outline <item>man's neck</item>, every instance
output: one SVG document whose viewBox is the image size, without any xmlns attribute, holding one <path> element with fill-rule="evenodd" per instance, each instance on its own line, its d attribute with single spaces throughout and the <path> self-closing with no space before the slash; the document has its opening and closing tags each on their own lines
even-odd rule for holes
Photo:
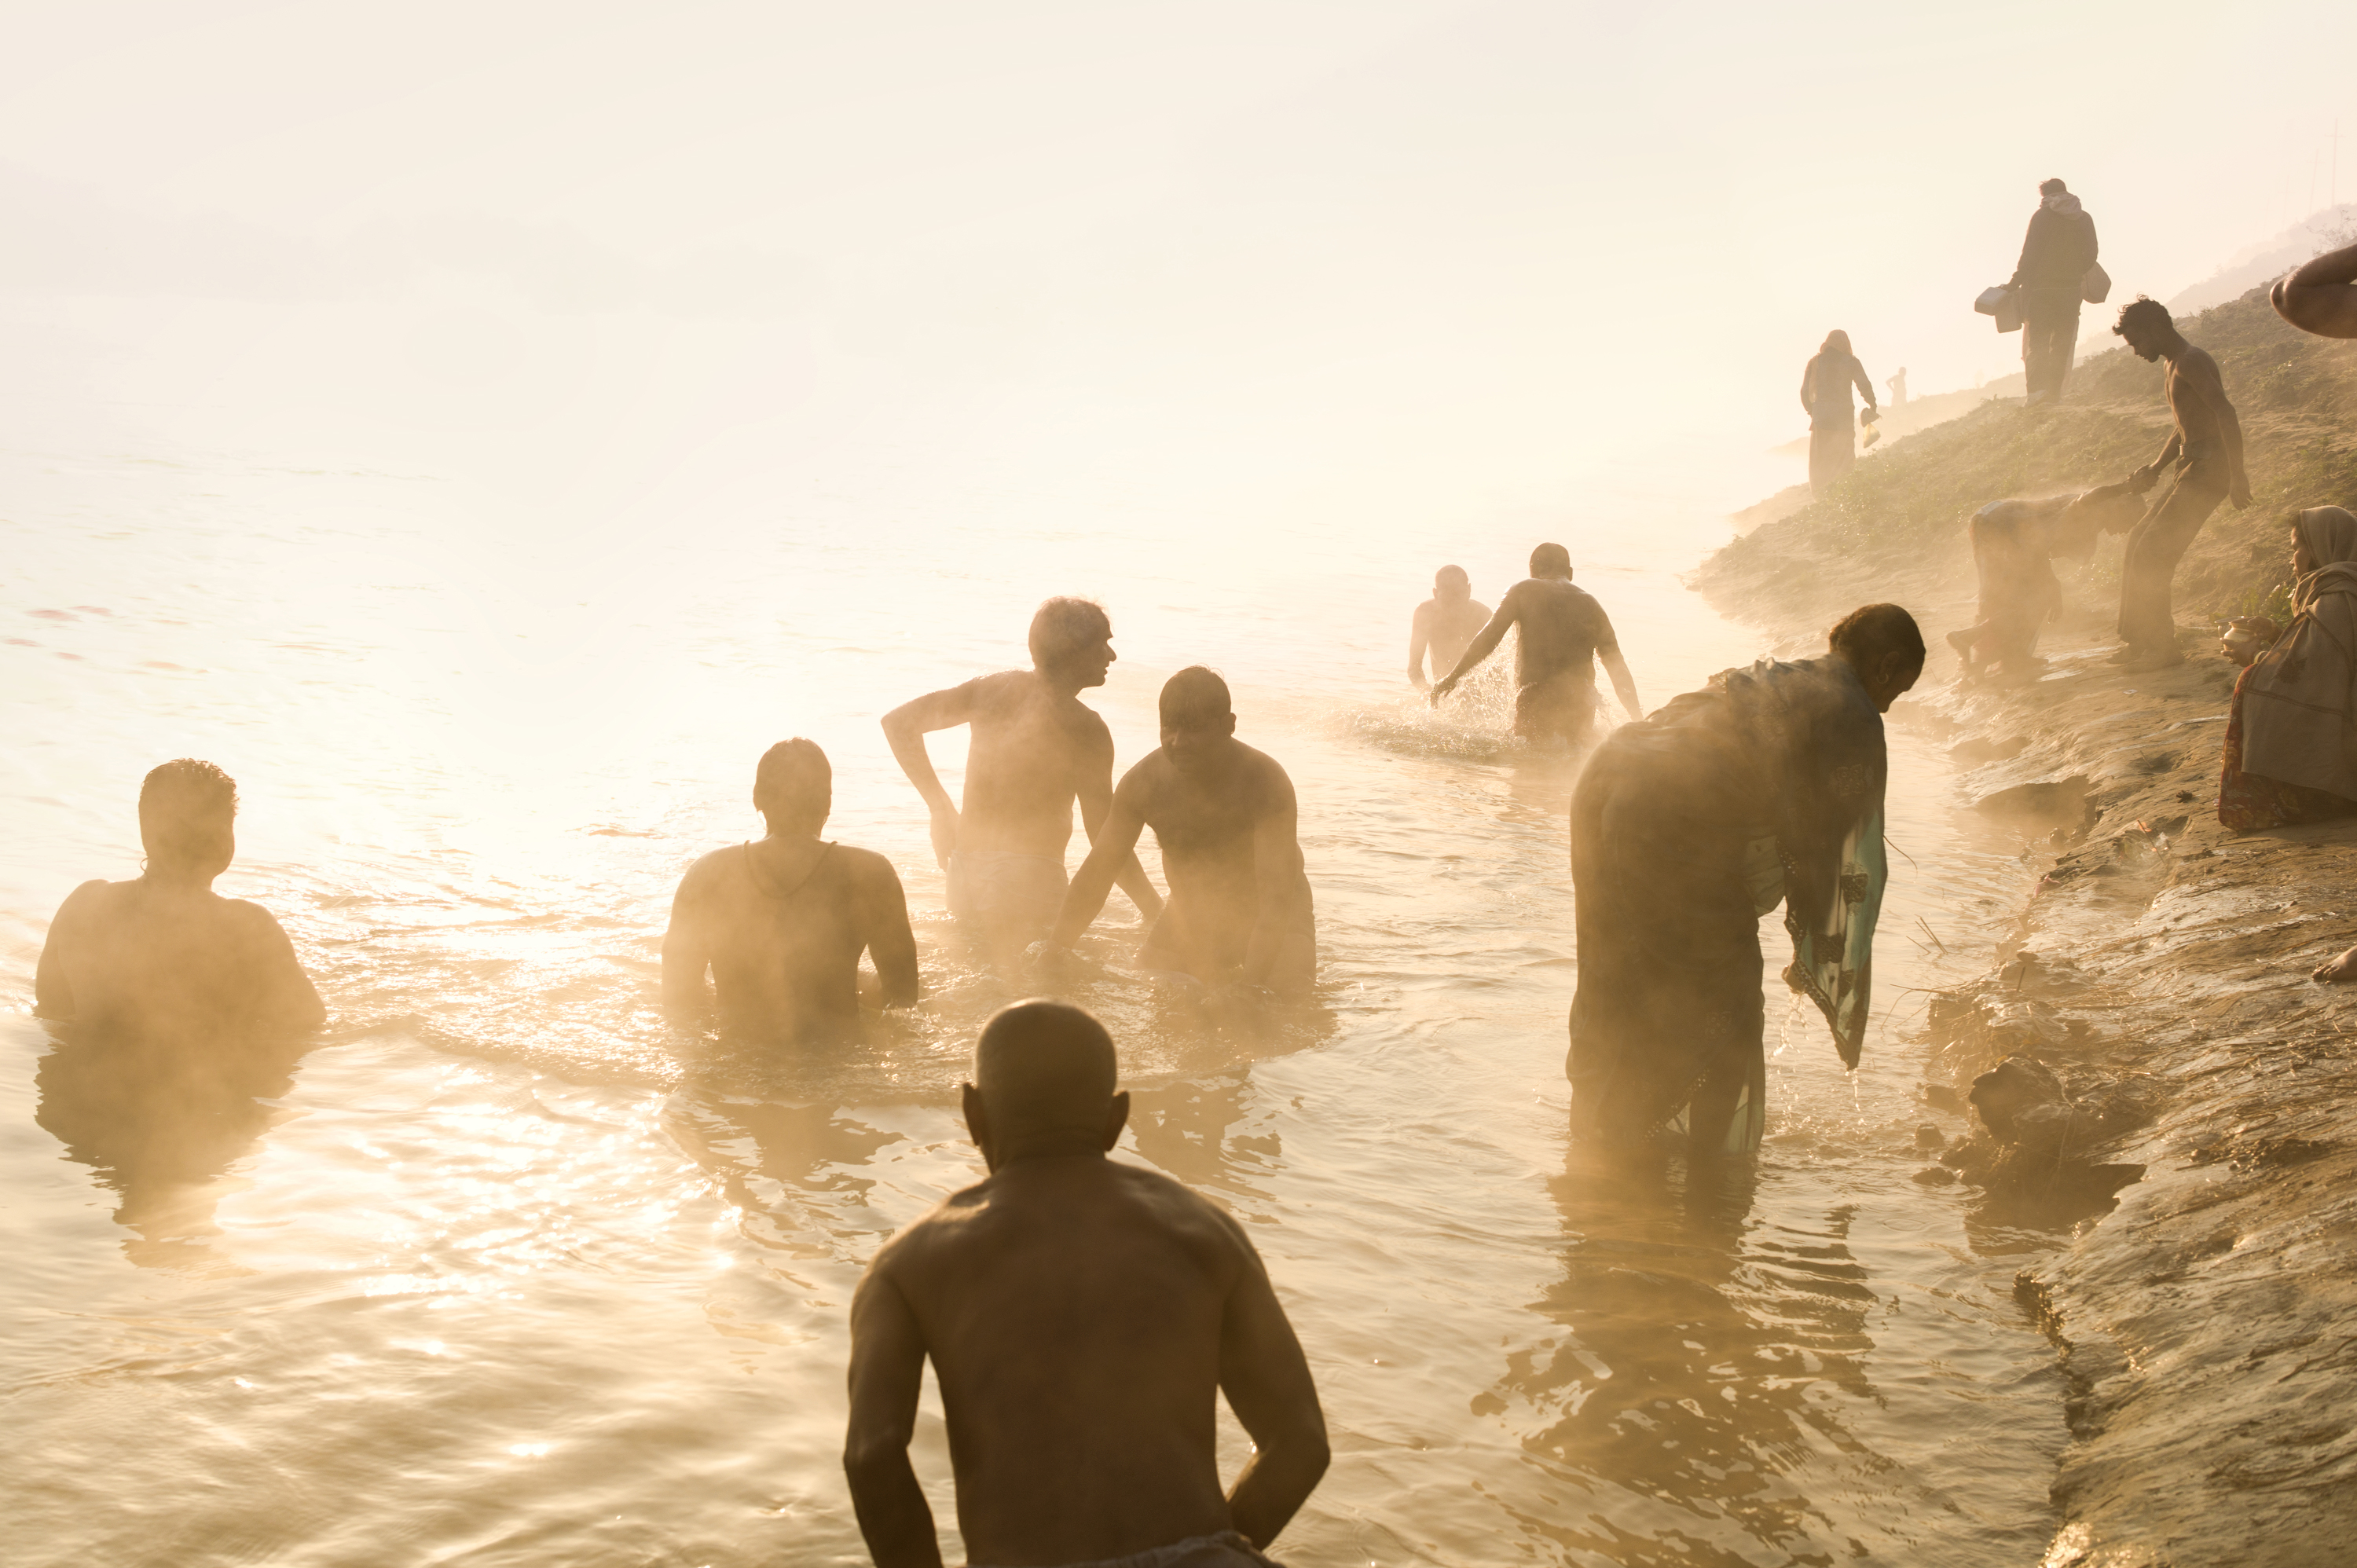
<svg viewBox="0 0 2357 1568">
<path fill-rule="evenodd" d="M 1018 1169 L 1027 1172 L 1100 1165 L 1104 1161 L 1104 1152 L 1094 1134 L 1055 1135 L 1021 1141 L 1010 1150 L 998 1154 L 990 1164 L 994 1176 Z"/>
<path fill-rule="evenodd" d="M 145 886 L 161 892 L 178 895 L 203 894 L 210 892 L 212 884 L 218 875 L 161 867 L 150 865 L 144 870 L 139 881 Z"/>
<path fill-rule="evenodd" d="M 1080 692 L 1086 687 L 1083 679 L 1053 669 L 1035 666 L 1033 672 L 1036 680 L 1054 696 L 1068 700 L 1076 699 Z"/>
</svg>

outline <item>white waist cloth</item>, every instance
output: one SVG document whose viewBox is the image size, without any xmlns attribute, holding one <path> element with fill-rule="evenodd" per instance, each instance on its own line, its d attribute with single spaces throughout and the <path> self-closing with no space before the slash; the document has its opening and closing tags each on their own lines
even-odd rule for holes
<svg viewBox="0 0 2357 1568">
<path fill-rule="evenodd" d="M 1042 925 L 1051 923 L 1060 910 L 1068 883 L 1061 857 L 1022 852 L 959 850 L 952 854 L 947 878 L 950 911 L 956 916 L 1020 919 Z"/>
<path fill-rule="evenodd" d="M 1253 1547 L 1243 1535 L 1232 1530 L 1191 1538 L 1122 1557 L 1060 1565 L 1060 1568 L 1283 1568 Z"/>
</svg>

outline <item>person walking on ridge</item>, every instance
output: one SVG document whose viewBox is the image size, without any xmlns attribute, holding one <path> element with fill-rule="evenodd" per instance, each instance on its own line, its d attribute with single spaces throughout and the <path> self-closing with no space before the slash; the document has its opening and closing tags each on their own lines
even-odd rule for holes
<svg viewBox="0 0 2357 1568">
<path fill-rule="evenodd" d="M 1860 361 L 1854 356 L 1846 332 L 1836 329 L 1828 334 L 1819 352 L 1807 362 L 1799 394 L 1811 420 L 1809 474 L 1813 493 L 1822 499 L 1830 485 L 1849 472 L 1856 463 L 1856 411 L 1851 400 L 1852 386 L 1864 394 L 1867 410 L 1878 413 L 1873 387 Z"/>
<path fill-rule="evenodd" d="M 2073 362 L 2086 274 L 2097 264 L 2098 244 L 2093 220 L 2060 178 L 2050 178 L 2040 184 L 2040 205 L 2031 216 L 2016 271 L 2006 286 L 2016 294 L 2022 317 L 2026 407 L 2059 400 Z"/>
<path fill-rule="evenodd" d="M 2142 296 L 2122 307 L 2115 330 L 2142 360 L 2167 361 L 2165 392 L 2174 421 L 2174 431 L 2155 460 L 2133 472 L 2128 482 L 2139 493 L 2150 488 L 2166 468 L 2174 468 L 2170 487 L 2129 533 L 2123 560 L 2119 629 L 2125 646 L 2112 657 L 2136 669 L 2154 669 L 2182 663 L 2170 602 L 2171 579 L 2181 558 L 2221 499 L 2230 499 L 2238 510 L 2252 504 L 2240 426 L 2212 356 L 2182 338 L 2164 305 Z"/>
</svg>

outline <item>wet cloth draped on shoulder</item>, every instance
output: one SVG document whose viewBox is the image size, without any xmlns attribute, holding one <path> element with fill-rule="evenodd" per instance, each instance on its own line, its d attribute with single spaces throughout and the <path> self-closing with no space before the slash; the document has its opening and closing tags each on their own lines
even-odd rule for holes
<svg viewBox="0 0 2357 1568">
<path fill-rule="evenodd" d="M 1857 1067 L 1869 1015 L 1872 940 L 1888 876 L 1882 831 L 1887 758 L 1881 717 L 1846 660 L 1830 656 L 1798 661 L 1766 660 L 1714 677 L 1758 780 L 1764 843 L 1756 838 L 1747 868 L 1757 908 L 1770 908 L 1778 873 L 1795 957 L 1783 976 L 1794 991 L 1807 993 L 1824 1012 L 1845 1065 Z"/>
<path fill-rule="evenodd" d="M 2319 568 L 2296 585 L 2294 618 L 2286 633 L 2255 663 L 2243 686 L 2243 770 L 2267 779 L 2357 800 L 2357 517 L 2339 507 L 2319 507 L 2301 511 L 2295 526 Z"/>
</svg>

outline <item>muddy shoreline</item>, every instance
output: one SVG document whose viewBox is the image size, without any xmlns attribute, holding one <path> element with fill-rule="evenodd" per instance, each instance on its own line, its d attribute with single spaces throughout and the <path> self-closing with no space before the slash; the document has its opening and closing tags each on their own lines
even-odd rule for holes
<svg viewBox="0 0 2357 1568">
<path fill-rule="evenodd" d="M 1877 585 L 1917 610 L 1935 652 L 1923 683 L 1891 716 L 1949 745 L 1956 804 L 2018 826 L 2041 875 L 1983 976 L 1932 998 L 1924 1027 L 1927 1103 L 1970 1115 L 1975 1131 L 1919 1179 L 1968 1181 L 2025 1221 L 2052 1228 L 2057 1249 L 2018 1278 L 2017 1297 L 2054 1343 L 2072 1391 L 2065 1411 L 2072 1435 L 2052 1485 L 2062 1527 L 2044 1562 L 2064 1565 L 2309 1564 L 2341 1560 L 2357 1509 L 2357 1143 L 2340 1125 L 2357 1110 L 2357 994 L 2310 981 L 2314 965 L 2357 940 L 2357 821 L 2236 836 L 2219 825 L 2215 801 L 2232 666 L 2206 650 L 2174 671 L 2130 675 L 2110 663 L 2099 612 L 2083 607 L 2042 650 L 2053 662 L 2041 680 L 2010 688 L 1961 684 L 1943 637 L 1972 618 L 1952 562 Z M 1797 639 L 1814 630 L 1813 605 L 1795 605 L 1770 575 L 1726 570 L 1722 561 L 1701 582 L 1719 607 Z M 2007 1066 L 1971 1103 L 1975 1079 Z"/>
</svg>

